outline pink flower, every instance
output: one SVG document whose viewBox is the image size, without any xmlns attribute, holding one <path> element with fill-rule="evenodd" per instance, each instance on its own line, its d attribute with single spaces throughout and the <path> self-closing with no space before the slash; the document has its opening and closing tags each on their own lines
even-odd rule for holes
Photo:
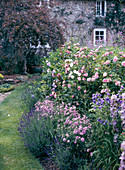
<svg viewBox="0 0 125 170">
<path fill-rule="evenodd" d="M 87 78 L 88 83 L 90 80 L 91 82 L 91 78 Z"/>
<path fill-rule="evenodd" d="M 117 56 L 115 56 L 113 60 L 114 62 L 118 60 Z"/>
<path fill-rule="evenodd" d="M 67 140 L 67 143 L 70 143 L 70 140 Z"/>
<path fill-rule="evenodd" d="M 63 142 L 66 142 L 66 138 L 63 138 Z"/>
<path fill-rule="evenodd" d="M 119 86 L 121 82 L 119 81 L 115 81 L 115 85 Z"/>
<path fill-rule="evenodd" d="M 110 63 L 110 60 L 107 60 L 104 64 L 106 65 Z"/>
<path fill-rule="evenodd" d="M 74 95 L 72 95 L 72 98 L 74 98 Z"/>
<path fill-rule="evenodd" d="M 88 73 L 86 73 L 84 74 L 82 75 L 86 77 L 88 76 Z"/>
<path fill-rule="evenodd" d="M 78 122 L 75 122 L 74 125 L 78 126 L 79 125 Z"/>
<path fill-rule="evenodd" d="M 70 52 L 71 54 L 71 52 L 67 50 L 66 52 L 69 54 Z"/>
<path fill-rule="evenodd" d="M 108 82 L 111 82 L 111 78 L 110 79 L 109 77 Z"/>
<path fill-rule="evenodd" d="M 69 137 L 69 135 L 70 134 L 66 133 L 66 137 Z"/>
<path fill-rule="evenodd" d="M 92 81 L 95 81 L 95 78 L 91 78 Z"/>
<path fill-rule="evenodd" d="M 81 86 L 77 86 L 79 87 L 76 89 L 81 90 Z"/>
<path fill-rule="evenodd" d="M 95 70 L 98 70 L 98 68 L 95 68 Z"/>
<path fill-rule="evenodd" d="M 86 130 L 83 130 L 82 133 L 85 134 L 86 132 Z"/>
<path fill-rule="evenodd" d="M 85 93 L 88 91 L 84 90 L 84 94 Z"/>
<path fill-rule="evenodd" d="M 122 64 L 122 66 L 125 66 L 125 61 L 123 61 Z"/>
<path fill-rule="evenodd" d="M 72 87 L 70 86 L 72 85 L 68 84 L 68 88 Z"/>
<path fill-rule="evenodd" d="M 103 82 L 106 82 L 104 83 L 108 82 L 108 79 L 103 79 Z"/>
<path fill-rule="evenodd" d="M 124 55 L 121 56 L 124 57 L 125 57 L 125 53 Z"/>
<path fill-rule="evenodd" d="M 93 152 L 91 152 L 90 154 L 91 158 L 93 156 Z"/>
<path fill-rule="evenodd" d="M 113 51 L 108 52 L 111 54 L 113 54 Z"/>
<path fill-rule="evenodd" d="M 107 73 L 105 71 L 103 74 L 103 77 L 106 77 L 107 75 Z"/>
<path fill-rule="evenodd" d="M 79 80 L 77 81 L 81 81 L 81 77 L 76 78 Z"/>
<path fill-rule="evenodd" d="M 123 50 L 122 52 L 119 52 L 119 55 L 122 55 L 123 54 Z"/>
<path fill-rule="evenodd" d="M 96 75 L 93 77 L 97 79 L 99 77 L 98 74 L 94 74 Z"/>
<path fill-rule="evenodd" d="M 86 80 L 83 76 L 82 80 L 85 81 Z"/>
<path fill-rule="evenodd" d="M 74 130 L 73 133 L 76 134 L 79 132 L 76 130 Z"/>
<path fill-rule="evenodd" d="M 82 137 L 81 140 L 83 143 L 85 139 Z"/>
<path fill-rule="evenodd" d="M 108 56 L 109 54 L 109 52 L 107 52 L 103 55 Z"/>
<path fill-rule="evenodd" d="M 104 93 L 106 91 L 103 89 L 102 88 L 101 93 Z"/>
</svg>

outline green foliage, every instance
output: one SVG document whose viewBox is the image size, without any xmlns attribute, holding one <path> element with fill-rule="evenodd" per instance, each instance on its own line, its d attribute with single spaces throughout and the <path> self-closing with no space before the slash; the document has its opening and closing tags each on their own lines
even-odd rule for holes
<svg viewBox="0 0 125 170">
<path fill-rule="evenodd" d="M 2 84 L 4 85 L 0 85 L 0 93 L 4 93 L 12 90 L 16 87 L 15 86 L 10 84 Z"/>
<path fill-rule="evenodd" d="M 118 91 L 121 85 L 125 83 L 124 76 L 124 67 L 122 64 L 124 61 L 124 49 L 123 51 L 117 48 L 109 47 L 108 48 L 100 46 L 99 48 L 92 50 L 86 47 L 82 48 L 77 44 L 67 44 L 55 52 L 50 53 L 50 55 L 44 63 L 44 68 L 46 68 L 45 73 L 43 73 L 43 77 L 44 81 L 48 86 L 48 92 L 52 91 L 49 95 L 57 100 L 63 100 L 64 102 L 71 103 L 71 105 L 75 105 L 81 112 L 86 111 L 90 106 L 91 98 L 92 94 L 96 92 L 96 91 L 100 92 L 108 87 L 112 91 Z"/>
<path fill-rule="evenodd" d="M 35 112 L 25 114 L 20 121 L 20 125 L 21 129 L 19 128 L 23 133 L 25 137 L 24 141 L 29 140 L 29 145 L 32 141 L 28 133 L 32 133 L 33 142 L 36 145 L 30 144 L 33 146 L 28 147 L 37 157 L 41 154 L 48 157 L 56 162 L 61 169 L 93 169 L 116 169 L 118 168 L 120 152 L 120 145 L 123 139 L 121 122 L 122 123 L 121 117 L 121 112 L 124 108 L 120 104 L 124 105 L 124 87 L 125 83 L 124 74 L 125 60 L 124 62 L 125 51 L 119 48 L 98 46 L 100 47 L 93 49 L 93 50 L 87 47 L 80 47 L 78 43 L 74 44 L 68 43 L 60 48 L 55 52 L 51 52 L 49 57 L 44 60 L 44 70 L 41 81 L 35 82 L 36 86 L 32 87 L 34 96 L 38 93 L 38 98 L 34 108 Z M 43 132 L 48 135 L 47 147 L 43 142 L 46 141 L 46 137 Z M 43 138 L 41 142 L 39 138 L 41 131 Z M 29 104 L 32 99 L 30 93 Z M 40 130 L 44 122 L 45 127 Z M 25 127 L 28 129 L 25 136 Z M 34 135 L 33 130 L 37 133 Z M 38 135 L 38 137 L 34 137 Z"/>
<path fill-rule="evenodd" d="M 37 46 L 39 41 L 41 42 L 41 45 L 45 45 L 46 43 L 50 43 L 49 44 L 53 50 L 54 50 L 60 46 L 64 41 L 62 30 L 59 25 L 57 21 L 54 19 L 50 19 L 49 9 L 47 7 L 43 6 L 41 8 L 37 6 L 37 3 L 32 0 L 20 1 L 21 0 L 13 1 L 9 0 L 11 1 L 2 1 L 0 10 L 1 16 L 1 34 L 2 40 L 0 46 L 0 53 L 1 51 L 0 60 L 1 66 L 3 70 L 10 74 L 15 73 L 22 72 L 24 71 L 23 64 L 24 66 L 24 61 L 26 61 L 27 55 L 31 54 L 32 49 L 31 45 Z M 36 53 L 36 48 L 35 51 Z"/>
</svg>

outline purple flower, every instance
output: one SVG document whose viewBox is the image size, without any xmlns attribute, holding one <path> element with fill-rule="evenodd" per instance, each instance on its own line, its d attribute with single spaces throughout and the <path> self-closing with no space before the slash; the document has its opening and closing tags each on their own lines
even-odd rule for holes
<svg viewBox="0 0 125 170">
<path fill-rule="evenodd" d="M 36 96 L 32 95 L 30 96 L 33 98 Z"/>
</svg>

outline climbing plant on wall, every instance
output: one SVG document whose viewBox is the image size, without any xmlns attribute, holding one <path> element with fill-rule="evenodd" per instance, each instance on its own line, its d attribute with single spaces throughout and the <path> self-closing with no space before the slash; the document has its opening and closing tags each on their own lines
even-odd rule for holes
<svg viewBox="0 0 125 170">
<path fill-rule="evenodd" d="M 120 31 L 124 32 L 122 31 L 124 31 L 125 21 L 125 9 L 122 9 L 121 6 L 122 2 L 123 4 L 123 0 L 112 0 L 114 1 L 110 1 L 108 5 L 107 3 L 107 8 L 106 17 L 104 18 L 100 17 L 96 17 L 95 20 L 95 25 L 104 26 L 110 29 L 115 31 L 116 33 Z"/>
<path fill-rule="evenodd" d="M 107 11 L 105 21 L 106 26 L 111 28 L 111 29 L 116 31 L 117 32 L 122 31 L 123 33 L 124 29 L 123 27 L 125 26 L 125 10 L 124 12 L 125 8 L 124 10 L 122 10 L 121 5 L 122 2 L 123 4 L 123 0 L 114 0 L 116 1 L 111 1 L 111 3 L 110 7 Z"/>
</svg>

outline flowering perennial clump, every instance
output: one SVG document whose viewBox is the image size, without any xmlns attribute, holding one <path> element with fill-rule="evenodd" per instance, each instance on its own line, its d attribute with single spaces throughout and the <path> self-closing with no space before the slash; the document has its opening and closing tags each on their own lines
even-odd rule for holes
<svg viewBox="0 0 125 170">
<path fill-rule="evenodd" d="M 103 91 L 105 94 L 104 93 L 102 97 L 102 94 L 96 93 L 98 94 L 93 94 L 92 99 L 92 106 L 95 111 L 96 111 L 97 117 L 97 121 L 103 125 L 113 125 L 115 131 L 118 132 L 119 132 L 119 130 L 117 126 L 118 123 L 121 118 L 120 111 L 122 114 L 123 110 L 123 105 L 125 105 L 124 100 L 124 93 L 122 93 L 122 90 L 125 88 L 122 86 L 118 94 L 110 94 L 110 90 L 107 90 L 107 89 Z M 100 117 L 97 116 L 102 116 Z"/>
<path fill-rule="evenodd" d="M 54 102 L 49 100 L 45 100 L 42 102 L 37 102 L 35 105 L 36 110 L 38 113 L 38 121 L 40 116 L 43 116 L 52 118 L 53 120 L 57 120 L 57 131 L 61 133 L 62 138 L 63 142 L 72 143 L 72 142 L 76 144 L 76 143 L 80 141 L 83 142 L 85 141 L 84 134 L 85 136 L 87 132 L 90 128 L 91 130 L 91 125 L 89 119 L 84 115 L 81 116 L 78 112 L 77 110 L 76 112 L 76 108 L 75 106 L 71 106 L 66 104 L 66 106 L 63 102 L 58 106 L 57 106 L 53 103 Z"/>
</svg>

